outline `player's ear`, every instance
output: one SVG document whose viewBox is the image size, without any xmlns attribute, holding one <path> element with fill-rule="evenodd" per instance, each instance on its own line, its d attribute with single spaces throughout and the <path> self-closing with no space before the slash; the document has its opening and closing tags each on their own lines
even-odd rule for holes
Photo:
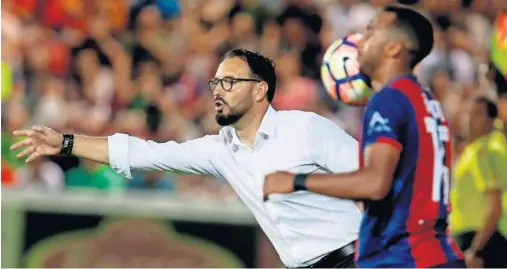
<svg viewBox="0 0 507 269">
<path fill-rule="evenodd" d="M 400 42 L 393 41 L 389 41 L 384 48 L 386 54 L 391 57 L 396 57 L 401 54 L 401 53 L 403 49 L 403 44 Z"/>
<path fill-rule="evenodd" d="M 254 98 L 256 101 L 260 101 L 264 98 L 266 97 L 268 88 L 268 84 L 265 82 L 261 82 L 259 83 L 258 83 L 254 91 Z"/>
</svg>

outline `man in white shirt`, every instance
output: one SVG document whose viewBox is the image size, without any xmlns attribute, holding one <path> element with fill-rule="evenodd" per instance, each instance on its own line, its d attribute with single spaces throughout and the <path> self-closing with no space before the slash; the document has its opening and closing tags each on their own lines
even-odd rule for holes
<svg viewBox="0 0 507 269">
<path fill-rule="evenodd" d="M 277 251 L 283 263 L 288 267 L 353 267 L 354 243 L 356 239 L 362 213 L 353 201 L 333 198 L 304 191 L 283 195 L 273 195 L 266 202 L 263 198 L 263 184 L 265 175 L 280 170 L 286 170 L 296 173 L 337 173 L 358 170 L 358 144 L 354 139 L 329 120 L 314 113 L 297 111 L 275 111 L 270 105 L 274 95 L 276 84 L 275 68 L 272 61 L 258 53 L 240 49 L 236 49 L 227 53 L 217 70 L 215 78 L 208 81 L 214 96 L 217 122 L 223 126 L 218 135 L 209 135 L 180 144 L 175 142 L 157 143 L 118 133 L 108 137 L 91 137 L 68 134 L 60 134 L 44 126 L 35 126 L 31 129 L 13 132 L 17 136 L 27 136 L 27 139 L 12 146 L 13 150 L 26 147 L 24 151 L 18 154 L 19 158 L 29 155 L 27 162 L 43 155 L 63 154 L 76 156 L 111 165 L 117 171 L 130 179 L 132 170 L 158 170 L 179 173 L 201 174 L 226 179 L 253 214 Z"/>
</svg>

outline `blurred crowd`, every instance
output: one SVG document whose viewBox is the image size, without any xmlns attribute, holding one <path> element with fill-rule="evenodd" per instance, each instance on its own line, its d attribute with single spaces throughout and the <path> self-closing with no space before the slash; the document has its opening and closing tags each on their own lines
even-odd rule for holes
<svg viewBox="0 0 507 269">
<path fill-rule="evenodd" d="M 354 136 L 358 133 L 362 109 L 338 104 L 329 100 L 320 81 L 320 61 L 325 50 L 332 41 L 349 33 L 361 31 L 379 8 L 395 0 L 278 0 L 107 0 L 2 0 L 2 183 L 3 187 L 40 186 L 55 191 L 65 188 L 92 188 L 115 192 L 131 189 L 149 189 L 207 195 L 231 198 L 236 197 L 221 180 L 196 176 L 184 176 L 153 172 L 136 174 L 134 180 L 127 182 L 106 166 L 72 158 L 57 157 L 39 160 L 28 165 L 15 157 L 8 147 L 16 140 L 9 134 L 14 130 L 36 124 L 46 125 L 59 131 L 100 135 L 122 132 L 157 141 L 182 141 L 218 132 L 219 128 L 214 119 L 213 105 L 206 81 L 213 76 L 223 53 L 232 48 L 241 47 L 259 51 L 276 60 L 278 81 L 273 106 L 278 109 L 297 109 L 313 111 L 330 118 Z M 507 103 L 502 96 L 501 72 L 490 63 L 490 49 L 493 32 L 504 0 L 457 1 L 421 0 L 419 4 L 430 14 L 436 25 L 436 43 L 434 51 L 416 70 L 420 80 L 429 86 L 441 101 L 453 125 L 453 133 L 460 138 L 460 104 L 475 92 L 483 91 L 500 101 L 501 118 L 507 119 Z"/>
</svg>

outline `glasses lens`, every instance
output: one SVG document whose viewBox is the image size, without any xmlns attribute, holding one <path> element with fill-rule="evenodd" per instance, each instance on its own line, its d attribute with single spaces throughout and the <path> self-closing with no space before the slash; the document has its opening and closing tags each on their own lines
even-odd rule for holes
<svg viewBox="0 0 507 269">
<path fill-rule="evenodd" d="M 211 91 L 214 91 L 216 88 L 218 84 L 218 80 L 216 79 L 212 79 L 208 81 L 209 86 Z"/>
<path fill-rule="evenodd" d="M 222 81 L 222 88 L 223 86 L 224 90 L 229 91 L 232 89 L 233 85 L 234 82 L 232 78 L 223 78 Z"/>
</svg>

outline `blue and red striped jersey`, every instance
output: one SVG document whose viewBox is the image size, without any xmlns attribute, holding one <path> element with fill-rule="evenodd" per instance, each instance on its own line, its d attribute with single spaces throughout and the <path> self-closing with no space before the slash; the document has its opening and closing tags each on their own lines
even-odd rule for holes
<svg viewBox="0 0 507 269">
<path fill-rule="evenodd" d="M 394 80 L 374 95 L 366 107 L 362 123 L 360 163 L 362 167 L 365 147 L 373 143 L 388 143 L 401 150 L 400 157 L 388 195 L 380 201 L 365 201 L 365 213 L 361 225 L 356 256 L 358 267 L 429 267 L 444 264 L 464 257 L 450 236 L 448 230 L 448 215 L 450 211 L 449 194 L 450 180 L 451 144 L 448 124 L 438 101 L 434 99 L 430 93 L 421 87 L 414 76 L 403 76 Z"/>
</svg>

